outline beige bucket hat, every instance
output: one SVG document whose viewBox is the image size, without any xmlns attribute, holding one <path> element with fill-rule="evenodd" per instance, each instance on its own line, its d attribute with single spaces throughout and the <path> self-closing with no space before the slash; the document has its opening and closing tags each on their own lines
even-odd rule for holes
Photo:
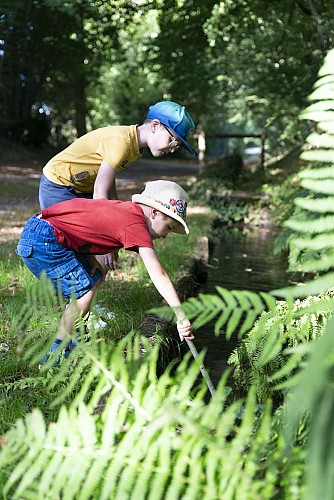
<svg viewBox="0 0 334 500">
<path fill-rule="evenodd" d="M 147 183 L 144 191 L 140 194 L 134 194 L 132 197 L 132 202 L 142 204 L 154 208 L 179 222 L 179 225 L 172 231 L 179 234 L 189 234 L 189 230 L 185 221 L 186 219 L 187 202 L 189 198 L 186 192 L 175 182 L 162 180 L 155 180 Z"/>
</svg>

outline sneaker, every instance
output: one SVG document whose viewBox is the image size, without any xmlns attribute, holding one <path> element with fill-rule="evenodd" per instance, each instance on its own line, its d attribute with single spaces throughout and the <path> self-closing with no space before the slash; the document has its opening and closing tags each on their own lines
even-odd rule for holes
<svg viewBox="0 0 334 500">
<path fill-rule="evenodd" d="M 41 362 L 38 367 L 40 370 L 42 366 L 42 365 L 46 363 L 50 358 L 52 354 L 59 350 L 60 344 L 63 342 L 59 339 L 55 339 L 55 340 L 52 344 L 47 354 L 41 358 Z M 55 361 L 53 364 L 55 366 L 59 366 L 61 359 L 61 354 Z"/>
<path fill-rule="evenodd" d="M 61 362 L 62 357 L 67 359 L 72 350 L 82 341 L 86 342 L 90 342 L 90 337 L 87 328 L 85 324 L 84 333 L 81 333 L 78 329 L 74 339 L 71 339 L 70 343 L 63 349 L 62 349 L 58 358 L 54 360 L 53 366 L 59 366 Z M 60 339 L 55 339 L 50 348 L 47 354 L 41 358 L 41 362 L 39 365 L 39 369 L 50 359 L 53 353 L 57 352 L 62 342 Z"/>
</svg>

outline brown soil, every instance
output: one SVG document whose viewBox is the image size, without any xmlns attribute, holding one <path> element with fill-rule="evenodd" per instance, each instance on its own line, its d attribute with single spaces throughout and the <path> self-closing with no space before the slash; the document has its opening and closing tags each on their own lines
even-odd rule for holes
<svg viewBox="0 0 334 500">
<path fill-rule="evenodd" d="M 0 241 L 5 242 L 19 236 L 25 223 L 31 215 L 39 210 L 38 195 L 39 181 L 43 166 L 56 152 L 50 148 L 44 149 L 28 149 L 0 138 Z M 172 180 L 186 186 L 195 181 L 198 167 L 196 163 L 181 160 L 171 161 L 163 161 L 151 159 L 140 159 L 132 166 L 117 176 L 117 189 L 119 198 L 123 200 L 130 200 L 132 195 L 142 191 L 146 181 L 161 178 Z"/>
</svg>

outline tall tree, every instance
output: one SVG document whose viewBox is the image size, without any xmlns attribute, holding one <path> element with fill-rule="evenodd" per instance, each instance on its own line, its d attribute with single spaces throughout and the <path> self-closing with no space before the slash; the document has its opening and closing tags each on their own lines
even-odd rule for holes
<svg viewBox="0 0 334 500">
<path fill-rule="evenodd" d="M 170 81 L 169 94 L 172 99 L 182 102 L 191 109 L 197 121 L 201 115 L 209 109 L 215 92 L 212 86 L 212 64 L 208 56 L 208 40 L 204 30 L 204 26 L 207 20 L 210 19 L 213 7 L 217 4 L 217 0 L 208 0 L 204 2 L 200 0 L 171 0 L 167 2 L 158 1 L 159 13 L 158 19 L 160 32 L 155 42 L 159 50 L 157 61 L 159 74 Z"/>
<path fill-rule="evenodd" d="M 32 126 L 34 108 L 40 110 L 40 115 L 46 110 L 51 110 L 53 121 L 71 121 L 80 136 L 86 129 L 87 100 L 86 95 L 88 86 L 99 78 L 102 63 L 109 58 L 115 57 L 118 47 L 118 30 L 131 19 L 133 13 L 137 8 L 136 3 L 123 0 L 116 0 L 111 3 L 100 0 L 83 0 L 64 3 L 59 0 L 15 0 L 11 2 L 4 0 L 4 14 L 0 17 L 2 51 L 0 53 L 0 85 L 2 98 L 0 102 L 2 135 L 20 137 L 30 133 Z"/>
<path fill-rule="evenodd" d="M 216 63 L 216 84 L 218 100 L 228 99 L 229 115 L 250 116 L 254 125 L 258 128 L 271 122 L 282 131 L 286 130 L 292 135 L 292 125 L 296 124 L 298 114 L 304 105 L 323 59 L 323 55 L 333 42 L 334 32 L 332 22 L 334 11 L 334 3 L 327 0 L 284 0 L 269 2 L 261 0 L 226 0 L 215 5 L 212 16 L 206 25 L 205 30 L 208 36 L 211 49 L 211 57 Z"/>
</svg>

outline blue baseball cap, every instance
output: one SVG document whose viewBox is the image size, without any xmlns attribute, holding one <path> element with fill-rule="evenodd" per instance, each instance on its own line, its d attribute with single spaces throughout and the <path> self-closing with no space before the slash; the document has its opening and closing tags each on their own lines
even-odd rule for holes
<svg viewBox="0 0 334 500">
<path fill-rule="evenodd" d="M 196 157 L 197 155 L 196 151 L 186 142 L 187 137 L 190 132 L 194 131 L 195 127 L 194 123 L 190 115 L 186 110 L 185 107 L 177 103 L 170 101 L 162 101 L 150 106 L 148 111 L 147 118 L 150 119 L 156 119 L 173 131 L 178 138 L 180 138 L 185 148 Z"/>
</svg>

